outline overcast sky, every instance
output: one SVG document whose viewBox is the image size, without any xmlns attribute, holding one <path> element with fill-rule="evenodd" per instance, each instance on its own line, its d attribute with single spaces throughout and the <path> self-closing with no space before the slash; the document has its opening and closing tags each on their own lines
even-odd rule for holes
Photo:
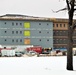
<svg viewBox="0 0 76 75">
<path fill-rule="evenodd" d="M 59 0 L 0 0 L 0 15 L 11 14 L 17 14 L 28 15 L 32 16 L 45 17 L 49 17 L 53 18 L 57 17 L 61 18 L 62 17 L 66 18 L 67 17 L 67 13 L 68 12 L 64 11 L 57 13 L 53 13 L 52 10 L 58 10 L 62 8 L 66 7 L 66 5 L 65 1 L 61 0 L 60 1 L 59 3 Z"/>
</svg>

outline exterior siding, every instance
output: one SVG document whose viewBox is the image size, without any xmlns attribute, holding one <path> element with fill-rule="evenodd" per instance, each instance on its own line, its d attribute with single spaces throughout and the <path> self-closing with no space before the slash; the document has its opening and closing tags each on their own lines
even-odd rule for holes
<svg viewBox="0 0 76 75">
<path fill-rule="evenodd" d="M 31 43 L 33 43 L 33 45 L 39 45 L 45 48 L 50 48 L 50 47 L 54 48 L 51 46 L 53 46 L 52 42 L 53 43 L 51 38 L 50 37 L 48 42 L 47 40 L 49 39 L 45 38 L 33 38 L 32 40 L 31 38 Z M 40 40 L 41 40 L 41 41 L 40 42 Z"/>
<path fill-rule="evenodd" d="M 30 20 L 28 21 L 24 20 L 26 21 L 22 20 L 24 21 L 18 20 L 20 21 L 16 20 L 18 21 L 14 20 L 0 20 L 0 44 L 3 45 L 26 45 L 24 40 L 28 38 L 29 40 L 30 38 L 30 44 L 28 45 L 37 45 L 41 46 L 45 48 L 53 48 L 53 23 L 50 21 L 34 21 L 36 20 L 32 21 Z M 27 32 L 25 31 L 29 31 L 30 33 L 30 34 Z M 30 35 L 26 36 L 26 33 Z"/>
</svg>

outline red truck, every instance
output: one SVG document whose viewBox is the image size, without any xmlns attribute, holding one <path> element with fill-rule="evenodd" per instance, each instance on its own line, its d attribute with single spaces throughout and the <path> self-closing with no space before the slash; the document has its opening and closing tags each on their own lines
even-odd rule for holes
<svg viewBox="0 0 76 75">
<path fill-rule="evenodd" d="M 40 46 L 36 46 L 32 47 L 29 47 L 25 49 L 28 51 L 34 51 L 40 54 L 49 54 L 51 50 L 52 49 L 47 48 L 43 48 Z"/>
<path fill-rule="evenodd" d="M 35 46 L 33 47 L 29 47 L 25 49 L 28 51 L 34 51 L 40 54 L 42 53 L 42 47 L 40 46 Z"/>
</svg>

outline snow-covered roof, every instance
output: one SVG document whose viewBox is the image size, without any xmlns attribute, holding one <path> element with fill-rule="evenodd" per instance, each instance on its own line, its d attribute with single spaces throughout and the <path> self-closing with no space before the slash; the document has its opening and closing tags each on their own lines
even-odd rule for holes
<svg viewBox="0 0 76 75">
<path fill-rule="evenodd" d="M 51 21 L 50 18 L 41 17 L 37 17 L 25 15 L 13 14 L 8 14 L 0 16 L 0 20 L 42 20 L 47 21 Z"/>
</svg>

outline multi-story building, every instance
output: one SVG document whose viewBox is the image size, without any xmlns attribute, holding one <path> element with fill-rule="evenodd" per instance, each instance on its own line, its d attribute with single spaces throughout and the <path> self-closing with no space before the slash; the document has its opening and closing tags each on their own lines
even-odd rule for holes
<svg viewBox="0 0 76 75">
<path fill-rule="evenodd" d="M 49 18 L 43 18 L 30 16 L 18 15 L 14 15 L 6 14 L 8 15 L 4 15 L 0 17 L 0 44 L 3 45 L 38 45 L 43 47 L 44 48 L 53 48 L 53 25 L 52 20 L 51 22 Z"/>
<path fill-rule="evenodd" d="M 0 19 L 0 44 L 3 45 L 22 45 L 20 46 L 25 45 L 38 45 L 43 47 L 44 48 L 48 48 L 61 49 L 65 50 L 67 49 L 68 35 L 68 19 L 57 18 L 53 18 L 49 19 L 51 18 L 36 17 L 30 16 L 18 15 L 14 15 L 6 14 L 8 15 L 1 16 Z M 76 31 L 75 29 L 73 36 L 73 47 L 76 47 Z M 75 21 L 76 20 L 72 21 L 75 22 Z"/>
<path fill-rule="evenodd" d="M 52 19 L 53 23 L 53 45 L 54 49 L 59 49 L 66 50 L 68 45 L 67 46 L 68 40 L 68 19 L 63 19 L 59 18 L 61 19 L 55 18 Z M 74 31 L 73 38 L 73 47 L 76 47 L 76 31 Z M 76 20 L 72 21 L 75 22 L 75 21 Z"/>
</svg>

